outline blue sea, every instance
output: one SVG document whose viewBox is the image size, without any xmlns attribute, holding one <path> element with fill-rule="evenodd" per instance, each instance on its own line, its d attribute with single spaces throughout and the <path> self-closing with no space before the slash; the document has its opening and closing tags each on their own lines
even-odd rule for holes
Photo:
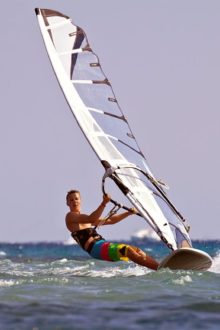
<svg viewBox="0 0 220 330">
<path fill-rule="evenodd" d="M 99 329 L 106 330 L 115 329 L 119 330 L 124 329 L 164 329 L 220 329 L 220 241 L 193 241 L 194 247 L 208 252 L 214 259 L 213 265 L 210 270 L 205 272 L 187 271 L 172 271 L 165 269 L 155 272 L 143 267 L 138 266 L 130 262 L 122 262 L 112 263 L 92 259 L 76 245 L 68 245 L 64 243 L 20 243 L 14 244 L 0 243 L 0 330 L 24 330 Z M 135 244 L 153 256 L 158 260 L 162 260 L 169 252 L 163 244 L 157 241 L 137 240 L 133 242 L 126 242 Z"/>
</svg>

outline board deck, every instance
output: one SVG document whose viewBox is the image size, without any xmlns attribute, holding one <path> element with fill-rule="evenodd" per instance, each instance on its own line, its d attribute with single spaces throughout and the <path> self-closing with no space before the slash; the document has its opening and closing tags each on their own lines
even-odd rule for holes
<svg viewBox="0 0 220 330">
<path fill-rule="evenodd" d="M 174 251 L 169 255 L 162 260 L 158 268 L 158 270 L 164 268 L 168 268 L 174 270 L 194 270 L 203 271 L 207 270 L 211 267 L 212 263 L 212 258 L 205 252 L 197 249 L 191 248 L 182 248 Z"/>
</svg>

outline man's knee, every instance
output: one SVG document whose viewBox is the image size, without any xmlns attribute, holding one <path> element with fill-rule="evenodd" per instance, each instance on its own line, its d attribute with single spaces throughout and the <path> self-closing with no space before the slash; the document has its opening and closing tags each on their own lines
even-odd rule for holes
<svg viewBox="0 0 220 330">
<path fill-rule="evenodd" d="M 127 249 L 127 251 L 133 253 L 137 254 L 141 256 L 145 256 L 145 253 L 139 248 L 134 246 L 130 246 L 130 244 Z"/>
</svg>

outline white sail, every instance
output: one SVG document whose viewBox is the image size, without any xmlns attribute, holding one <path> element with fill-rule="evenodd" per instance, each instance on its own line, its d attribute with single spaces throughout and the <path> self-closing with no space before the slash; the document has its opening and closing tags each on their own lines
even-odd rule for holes
<svg viewBox="0 0 220 330">
<path fill-rule="evenodd" d="M 186 230 L 183 218 L 167 198 L 160 185 L 155 179 L 148 166 L 145 158 L 139 147 L 127 121 L 119 106 L 111 86 L 100 65 L 97 55 L 92 51 L 85 33 L 81 28 L 73 24 L 69 17 L 53 10 L 45 9 L 36 9 L 37 18 L 47 51 L 57 78 L 68 103 L 71 111 L 85 136 L 96 154 L 101 161 L 114 169 L 115 181 L 131 202 L 163 241 L 172 249 L 177 249 L 183 239 L 191 244 L 189 236 Z"/>
</svg>

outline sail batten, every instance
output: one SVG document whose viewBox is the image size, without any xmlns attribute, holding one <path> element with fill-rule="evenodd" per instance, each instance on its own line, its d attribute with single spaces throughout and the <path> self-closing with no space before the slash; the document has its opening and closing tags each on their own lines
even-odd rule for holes
<svg viewBox="0 0 220 330">
<path fill-rule="evenodd" d="M 103 115 L 104 113 L 104 111 L 99 109 L 91 108 L 86 108 L 90 111 L 99 113 Z"/>
<path fill-rule="evenodd" d="M 58 12 L 44 9 L 37 9 L 36 11 L 40 28 L 48 54 L 57 78 L 68 103 L 71 111 L 85 136 L 99 159 L 109 163 L 114 170 L 112 178 L 128 199 L 138 210 L 143 217 L 168 247 L 175 250 L 180 245 L 179 238 L 191 244 L 190 238 L 174 207 L 168 203 L 152 174 L 146 162 L 146 158 L 142 152 L 128 123 L 118 103 L 110 83 L 102 69 L 98 57 L 93 51 L 83 30 L 74 24 L 69 17 Z"/>
<path fill-rule="evenodd" d="M 47 28 L 47 30 L 51 30 L 59 28 L 72 22 L 71 21 L 70 19 L 68 20 L 63 21 L 65 20 L 63 20 L 57 23 L 48 25 Z"/>
<path fill-rule="evenodd" d="M 68 55 L 82 53 L 84 50 L 81 48 L 77 49 L 72 50 L 59 53 L 57 54 L 60 56 Z"/>
<path fill-rule="evenodd" d="M 94 82 L 91 80 L 71 80 L 72 83 L 77 84 L 91 84 Z"/>
</svg>

